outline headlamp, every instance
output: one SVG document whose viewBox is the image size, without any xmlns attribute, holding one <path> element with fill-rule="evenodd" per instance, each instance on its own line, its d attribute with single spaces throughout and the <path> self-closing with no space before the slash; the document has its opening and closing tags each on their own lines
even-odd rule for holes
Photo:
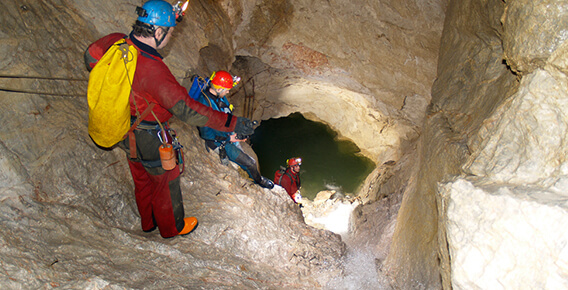
<svg viewBox="0 0 568 290">
<path fill-rule="evenodd" d="M 301 166 L 302 159 L 299 157 L 295 157 L 293 158 L 287 159 L 286 162 L 288 166 Z"/>
<path fill-rule="evenodd" d="M 237 86 L 241 80 L 241 78 L 237 76 L 233 76 L 233 87 Z"/>
<path fill-rule="evenodd" d="M 189 5 L 189 0 L 185 1 L 179 1 L 173 6 L 176 19 L 176 22 L 181 22 L 183 19 L 184 14 L 185 16 L 185 12 Z"/>
</svg>

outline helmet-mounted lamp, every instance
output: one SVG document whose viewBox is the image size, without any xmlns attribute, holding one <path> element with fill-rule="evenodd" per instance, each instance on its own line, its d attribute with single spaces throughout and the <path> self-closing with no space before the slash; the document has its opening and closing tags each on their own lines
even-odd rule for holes
<svg viewBox="0 0 568 290">
<path fill-rule="evenodd" d="M 179 1 L 174 5 L 174 9 L 176 20 L 176 22 L 180 22 L 183 20 L 183 16 L 185 16 L 185 12 L 189 5 L 189 0 L 185 1 Z"/>
</svg>

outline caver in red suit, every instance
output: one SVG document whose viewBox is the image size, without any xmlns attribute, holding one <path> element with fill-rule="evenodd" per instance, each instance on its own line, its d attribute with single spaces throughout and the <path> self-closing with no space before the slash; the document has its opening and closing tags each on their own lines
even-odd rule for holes
<svg viewBox="0 0 568 290">
<path fill-rule="evenodd" d="M 295 203 L 300 203 L 302 198 L 299 190 L 301 186 L 300 175 L 300 167 L 302 163 L 302 159 L 298 157 L 294 157 L 287 160 L 287 167 L 284 172 L 280 170 L 275 172 L 274 183 L 279 185 L 283 187 Z"/>
<path fill-rule="evenodd" d="M 157 50 L 163 48 L 168 42 L 175 25 L 175 17 L 172 21 L 170 10 L 174 8 L 169 3 L 159 0 L 150 0 L 141 8 L 143 12 L 137 11 L 139 16 L 129 36 L 119 33 L 110 34 L 91 44 L 85 53 L 85 61 L 90 71 L 111 45 L 121 38 L 127 37 L 139 52 L 135 74 L 132 83 L 134 99 L 130 101 L 132 116 L 136 116 L 136 110 L 141 113 L 148 107 L 147 102 L 155 104 L 152 110 L 154 114 L 148 114 L 138 128 L 134 131 L 137 158 L 128 160 L 135 186 L 136 203 L 141 217 L 141 223 L 143 231 L 152 231 L 157 227 L 162 237 L 166 238 L 190 233 L 197 225 L 197 219 L 193 217 L 185 218 L 180 187 L 180 171 L 177 165 L 173 170 L 164 170 L 161 166 L 158 147 L 162 144 L 157 134 L 160 129 L 156 118 L 167 128 L 167 121 L 173 116 L 189 124 L 197 126 L 205 126 L 228 132 L 241 132 L 245 135 L 252 134 L 252 122 L 245 118 L 237 117 L 216 111 L 190 98 L 185 88 L 180 85 L 165 64 Z M 128 151 L 130 146 L 127 138 L 118 145 Z M 169 17 L 163 20 L 163 14 Z"/>
<path fill-rule="evenodd" d="M 280 183 L 280 184 L 286 191 L 293 200 L 296 201 L 295 198 L 294 194 L 298 192 L 298 190 L 300 187 L 300 178 L 299 173 L 293 172 L 290 167 L 288 167 L 285 172 L 282 176 Z"/>
</svg>

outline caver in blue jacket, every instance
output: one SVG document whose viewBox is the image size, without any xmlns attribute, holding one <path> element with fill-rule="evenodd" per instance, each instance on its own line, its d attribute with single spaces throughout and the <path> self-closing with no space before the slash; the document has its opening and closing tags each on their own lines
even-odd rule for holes
<svg viewBox="0 0 568 290">
<path fill-rule="evenodd" d="M 274 186 L 273 182 L 269 179 L 262 176 L 258 170 L 256 160 L 244 152 L 241 147 L 240 142 L 231 142 L 231 135 L 236 134 L 232 132 L 225 132 L 213 129 L 209 127 L 198 127 L 201 136 L 205 141 L 207 148 L 218 151 L 222 162 L 226 162 L 227 157 L 231 161 L 237 164 L 248 173 L 249 177 L 262 187 L 272 189 Z M 230 114 L 233 108 L 225 96 L 220 97 L 214 94 L 217 92 L 209 86 L 203 90 L 198 99 L 199 102 L 214 109 L 214 110 Z"/>
</svg>

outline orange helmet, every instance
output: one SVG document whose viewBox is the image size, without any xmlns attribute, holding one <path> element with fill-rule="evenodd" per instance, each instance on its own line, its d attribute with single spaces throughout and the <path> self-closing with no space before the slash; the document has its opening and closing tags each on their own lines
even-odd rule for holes
<svg viewBox="0 0 568 290">
<path fill-rule="evenodd" d="M 218 71 L 213 73 L 210 79 L 212 84 L 215 89 L 220 89 L 220 88 L 229 90 L 233 88 L 233 87 L 237 85 L 240 78 L 235 76 L 235 77 L 231 76 L 231 74 L 226 71 Z"/>
<path fill-rule="evenodd" d="M 299 157 L 294 157 L 287 160 L 287 162 L 288 166 L 299 165 L 301 165 L 302 161 L 303 160 Z"/>
</svg>

